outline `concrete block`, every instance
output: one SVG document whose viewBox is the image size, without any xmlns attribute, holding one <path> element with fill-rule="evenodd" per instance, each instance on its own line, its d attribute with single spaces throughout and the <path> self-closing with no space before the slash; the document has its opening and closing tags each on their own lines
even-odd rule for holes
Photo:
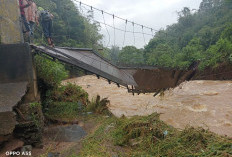
<svg viewBox="0 0 232 157">
<path fill-rule="evenodd" d="M 20 14 L 18 0 L 0 0 L 0 43 L 5 44 L 23 43 L 23 37 L 22 30 L 20 22 Z"/>
</svg>

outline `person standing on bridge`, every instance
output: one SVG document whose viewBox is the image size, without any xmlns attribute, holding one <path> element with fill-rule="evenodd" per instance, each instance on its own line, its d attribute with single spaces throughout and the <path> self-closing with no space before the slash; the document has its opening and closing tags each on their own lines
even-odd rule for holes
<svg viewBox="0 0 232 157">
<path fill-rule="evenodd" d="M 28 23 L 29 21 L 30 31 L 31 29 L 30 33 L 30 36 L 33 37 L 34 31 L 34 26 L 36 22 L 37 26 L 39 24 L 38 20 L 37 9 L 36 3 L 32 0 L 27 0 L 32 3 L 31 4 L 27 9 L 26 16 Z"/>
<path fill-rule="evenodd" d="M 26 18 L 25 11 L 24 9 L 30 6 L 31 4 L 32 3 L 26 0 L 19 0 L 19 4 L 21 16 L 21 18 L 26 30 L 25 32 L 28 36 L 31 30 L 30 31 L 30 27 L 29 24 Z"/>
<path fill-rule="evenodd" d="M 42 26 L 44 35 L 48 42 L 48 44 L 50 47 L 54 47 L 54 44 L 52 38 L 52 20 L 54 16 L 47 10 L 44 10 L 44 9 L 40 7 L 38 8 L 39 12 L 39 17 L 41 25 Z"/>
</svg>

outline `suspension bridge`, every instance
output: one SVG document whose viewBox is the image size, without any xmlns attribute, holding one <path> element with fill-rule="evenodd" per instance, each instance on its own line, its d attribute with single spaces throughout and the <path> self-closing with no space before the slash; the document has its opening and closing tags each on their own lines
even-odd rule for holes
<svg viewBox="0 0 232 157">
<path fill-rule="evenodd" d="M 82 48 L 59 47 L 53 48 L 45 46 L 39 46 L 31 45 L 32 49 L 34 49 L 37 54 L 45 54 L 53 58 L 65 63 L 82 69 L 86 71 L 96 75 L 98 78 L 101 77 L 105 79 L 110 83 L 114 83 L 120 86 L 120 85 L 127 88 L 128 92 L 137 93 L 159 92 L 160 90 L 174 87 L 184 81 L 189 80 L 195 71 L 194 68 L 187 71 L 181 70 L 170 69 L 150 67 L 139 67 L 141 68 L 133 67 L 121 67 L 116 65 L 112 63 L 108 60 L 104 58 L 97 52 L 92 49 Z"/>
<path fill-rule="evenodd" d="M 110 83 L 114 83 L 118 86 L 122 86 L 127 88 L 128 92 L 141 94 L 142 93 L 154 92 L 156 93 L 161 90 L 174 87 L 184 81 L 191 79 L 195 71 L 194 68 L 187 70 L 182 70 L 162 68 L 152 67 L 122 67 L 115 64 L 103 57 L 97 52 L 92 49 L 88 48 L 81 48 L 59 47 L 54 48 L 48 47 L 44 45 L 40 46 L 31 45 L 31 48 L 35 50 L 36 53 L 44 56 L 44 54 L 68 64 L 72 66 L 80 68 L 87 72 L 89 72 L 96 75 L 98 78 L 101 77 L 105 79 Z M 125 42 L 127 37 L 129 37 L 128 34 L 132 35 L 130 40 L 132 40 L 132 45 L 136 46 L 136 35 L 140 35 L 140 37 L 146 45 L 146 36 L 149 36 L 149 40 L 154 37 L 155 33 L 159 31 L 147 26 L 123 18 L 94 7 L 76 0 L 73 0 L 75 5 L 77 9 L 83 16 L 87 16 L 86 13 L 92 12 L 93 15 L 98 13 L 102 16 L 101 20 L 92 18 L 90 20 L 94 23 L 99 23 L 104 28 L 108 35 L 108 40 L 104 43 L 108 43 L 102 47 L 109 47 L 110 42 L 113 46 L 120 45 L 125 46 Z M 115 26 L 116 19 L 124 23 L 124 29 Z M 119 32 L 121 32 L 122 38 L 121 42 L 116 44 L 116 33 L 119 38 Z M 106 16 L 111 17 L 111 24 L 106 22 Z M 109 29 L 113 29 L 113 37 L 109 34 Z M 135 31 L 135 26 L 137 28 Z M 130 28 L 127 26 L 130 25 Z M 58 34 L 54 34 L 55 36 Z"/>
</svg>

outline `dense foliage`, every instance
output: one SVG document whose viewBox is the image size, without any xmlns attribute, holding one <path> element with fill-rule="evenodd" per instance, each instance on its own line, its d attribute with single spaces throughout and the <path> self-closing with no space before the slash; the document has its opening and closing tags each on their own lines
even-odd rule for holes
<svg viewBox="0 0 232 157">
<path fill-rule="evenodd" d="M 92 19 L 91 12 L 88 18 L 81 16 L 80 12 L 79 11 L 71 0 L 35 0 L 36 3 L 38 7 L 41 7 L 45 9 L 50 11 L 54 16 L 53 23 L 53 39 L 56 45 L 62 46 L 77 47 L 85 47 L 96 48 L 98 45 L 99 41 L 102 37 L 103 36 L 98 33 L 99 27 L 100 26 L 96 23 L 91 23 L 90 21 L 91 17 Z M 40 43 L 45 41 L 42 37 L 42 28 L 40 27 L 36 29 L 35 39 L 35 43 Z"/>
<path fill-rule="evenodd" d="M 66 71 L 64 65 L 57 61 L 53 61 L 44 57 L 37 55 L 34 57 L 37 73 L 37 75 L 39 79 L 39 81 L 42 81 L 45 86 L 49 88 L 55 88 L 57 87 L 62 83 L 60 82 L 68 77 L 68 71 Z"/>
<path fill-rule="evenodd" d="M 130 64 L 143 64 L 144 62 L 143 54 L 140 50 L 133 46 L 127 46 L 123 48 L 122 49 L 119 54 L 119 62 Z"/>
<path fill-rule="evenodd" d="M 200 61 L 200 68 L 203 69 L 208 66 L 215 67 L 219 64 L 223 62 L 231 62 L 232 52 L 232 0 L 203 0 L 200 5 L 199 10 L 194 11 L 186 7 L 178 13 L 178 23 L 169 26 L 164 30 L 160 30 L 150 42 L 145 46 L 144 51 L 140 51 L 137 49 L 132 50 L 127 47 L 122 49 L 119 55 L 119 62 L 138 64 L 142 62 L 145 64 L 162 66 L 163 67 L 173 67 L 186 68 L 190 65 L 195 61 Z"/>
<path fill-rule="evenodd" d="M 89 102 L 88 97 L 88 93 L 87 93 L 79 86 L 73 84 L 67 83 L 69 84 L 59 86 L 58 88 L 48 90 L 46 93 L 46 98 L 44 102 L 44 108 L 46 117 L 53 120 L 63 120 L 61 119 L 71 120 L 77 118 L 84 109 L 85 107 Z"/>
<path fill-rule="evenodd" d="M 69 84 L 63 85 L 60 82 L 68 77 L 68 73 L 65 69 L 65 66 L 58 61 L 53 61 L 47 56 L 41 56 L 37 55 L 33 58 L 35 58 L 35 62 L 40 90 L 41 94 L 43 110 L 44 110 L 46 118 L 48 118 L 51 120 L 55 120 L 59 119 L 60 120 L 64 119 L 68 120 L 71 119 L 75 119 L 79 114 L 85 107 L 89 102 L 88 97 L 88 93 L 87 93 L 79 86 L 68 83 Z"/>
</svg>

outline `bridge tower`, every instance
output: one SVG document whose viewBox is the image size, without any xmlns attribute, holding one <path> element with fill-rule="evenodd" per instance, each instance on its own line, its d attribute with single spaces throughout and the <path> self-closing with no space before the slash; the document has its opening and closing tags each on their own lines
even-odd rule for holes
<svg viewBox="0 0 232 157">
<path fill-rule="evenodd" d="M 20 127 L 23 127 L 19 120 L 21 111 L 26 108 L 24 106 L 30 105 L 30 103 L 39 100 L 39 96 L 37 88 L 36 74 L 34 69 L 32 55 L 29 44 L 24 43 L 22 29 L 20 19 L 20 12 L 19 7 L 18 0 L 0 0 L 0 156 L 4 156 L 6 152 L 22 146 L 24 142 L 18 139 L 15 139 L 16 135 L 15 130 Z M 19 129 L 27 130 L 28 126 Z M 24 113 L 29 115 L 29 112 Z"/>
</svg>

